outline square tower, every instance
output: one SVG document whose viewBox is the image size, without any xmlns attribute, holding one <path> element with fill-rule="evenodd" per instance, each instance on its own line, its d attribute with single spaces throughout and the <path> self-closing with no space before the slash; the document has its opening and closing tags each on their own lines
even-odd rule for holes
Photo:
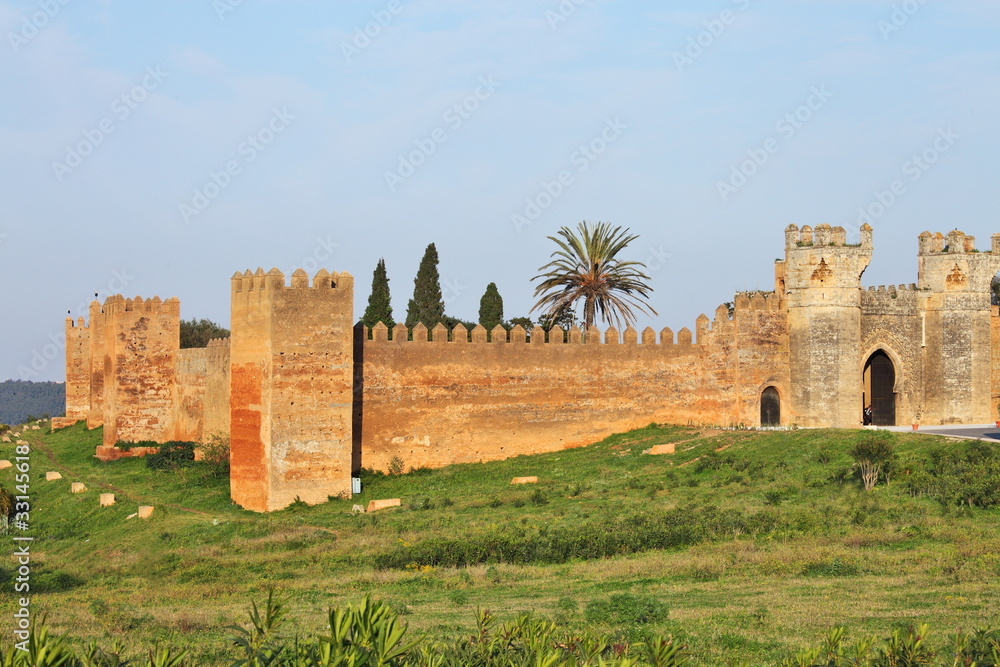
<svg viewBox="0 0 1000 667">
<path fill-rule="evenodd" d="M 353 276 L 319 270 L 310 285 L 308 276 L 299 268 L 286 286 L 284 275 L 275 268 L 266 274 L 259 268 L 256 273 L 234 274 L 231 284 L 232 313 L 230 426 L 231 430 L 231 496 L 241 507 L 259 512 L 282 509 L 297 499 L 313 504 L 327 501 L 329 496 L 350 495 L 352 452 L 353 342 Z"/>
<path fill-rule="evenodd" d="M 814 230 L 805 225 L 801 230 L 793 224 L 786 228 L 786 252 L 784 283 L 787 298 L 790 354 L 791 422 L 810 427 L 854 427 L 862 422 L 862 407 L 857 397 L 863 374 L 857 360 L 861 340 L 860 277 L 870 262 L 872 251 L 872 230 L 867 224 L 862 227 L 860 244 L 847 244 L 845 229 L 822 224 Z"/>
</svg>

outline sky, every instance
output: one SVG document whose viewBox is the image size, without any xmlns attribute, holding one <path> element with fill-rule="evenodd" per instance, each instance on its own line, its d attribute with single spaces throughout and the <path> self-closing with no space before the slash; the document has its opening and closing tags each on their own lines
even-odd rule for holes
<svg viewBox="0 0 1000 667">
<path fill-rule="evenodd" d="M 996 161 L 1000 137 L 1000 4 L 993 0 L 719 0 L 646 2 L 635 0 L 236 0 L 166 1 L 0 0 L 0 379 L 64 380 L 63 318 L 84 315 L 93 294 L 180 298 L 182 318 L 207 318 L 229 326 L 229 277 L 248 268 L 347 271 L 356 276 L 355 317 L 363 313 L 378 258 L 386 260 L 395 316 L 402 321 L 424 248 L 436 243 L 447 314 L 474 321 L 487 283 L 498 284 L 507 317 L 526 316 L 534 303 L 532 280 L 556 246 L 548 237 L 584 221 L 609 221 L 638 235 L 621 257 L 646 262 L 656 316 L 639 316 L 636 328 L 688 327 L 742 290 L 773 290 L 773 261 L 784 255 L 783 230 L 788 224 L 844 226 L 855 241 L 863 221 L 874 227 L 875 255 L 861 282 L 874 285 L 915 282 L 917 234 L 960 228 L 988 250 L 992 233 L 1000 231 Z"/>
</svg>

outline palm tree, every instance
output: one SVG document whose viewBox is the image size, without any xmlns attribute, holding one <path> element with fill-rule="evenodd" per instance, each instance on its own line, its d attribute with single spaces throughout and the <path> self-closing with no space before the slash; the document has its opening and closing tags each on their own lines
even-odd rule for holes
<svg viewBox="0 0 1000 667">
<path fill-rule="evenodd" d="M 563 226 L 556 237 L 549 236 L 560 248 L 551 254 L 552 261 L 540 268 L 541 274 L 531 280 L 542 280 L 535 289 L 534 296 L 542 296 L 531 311 L 542 309 L 545 316 L 553 318 L 575 310 L 577 302 L 582 299 L 584 325 L 588 328 L 593 326 L 596 316 L 617 326 L 623 321 L 627 326 L 635 322 L 634 308 L 656 315 L 656 311 L 645 301 L 652 290 L 647 283 L 650 277 L 641 271 L 646 268 L 642 262 L 618 260 L 617 256 L 636 236 L 618 226 L 600 222 L 593 226 L 587 222 L 581 222 L 576 231 Z"/>
</svg>

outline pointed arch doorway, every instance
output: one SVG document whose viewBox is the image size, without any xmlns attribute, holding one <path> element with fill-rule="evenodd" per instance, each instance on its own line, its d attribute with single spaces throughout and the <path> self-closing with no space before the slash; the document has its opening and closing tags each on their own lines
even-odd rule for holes
<svg viewBox="0 0 1000 667">
<path fill-rule="evenodd" d="M 864 372 L 864 407 L 871 406 L 872 414 L 871 424 L 879 426 L 896 426 L 895 403 L 895 370 L 893 362 L 883 350 L 877 350 L 870 356 L 865 365 Z"/>
<path fill-rule="evenodd" d="M 780 397 L 778 392 L 775 387 L 771 386 L 762 391 L 760 402 L 760 424 L 764 427 L 773 427 L 780 426 Z"/>
</svg>

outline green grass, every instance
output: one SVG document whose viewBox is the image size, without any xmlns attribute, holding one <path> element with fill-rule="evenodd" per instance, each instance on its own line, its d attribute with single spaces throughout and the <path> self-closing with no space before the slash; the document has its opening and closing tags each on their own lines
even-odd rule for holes
<svg viewBox="0 0 1000 667">
<path fill-rule="evenodd" d="M 930 450 L 947 441 L 933 436 L 902 434 L 893 439 L 900 458 L 893 481 L 866 494 L 846 471 L 859 432 L 830 430 L 778 432 L 706 431 L 688 427 L 650 427 L 611 437 L 587 448 L 396 475 L 365 474 L 361 497 L 263 515 L 243 511 L 228 499 L 228 481 L 212 477 L 201 463 L 172 472 L 149 470 L 141 459 L 102 463 L 91 456 L 102 435 L 79 426 L 54 433 L 25 431 L 32 443 L 33 610 L 48 613 L 50 627 L 79 641 L 120 639 L 135 649 L 158 640 L 188 647 L 209 662 L 231 655 L 225 626 L 243 621 L 250 598 L 261 599 L 272 586 L 289 596 L 290 632 L 313 632 L 326 624 L 325 608 L 359 601 L 367 592 L 392 604 L 414 631 L 446 636 L 473 628 L 475 607 L 488 608 L 504 620 L 530 610 L 574 629 L 593 625 L 631 640 L 652 632 L 672 635 L 689 644 L 698 664 L 716 665 L 739 659 L 766 665 L 801 647 L 818 643 L 833 625 L 844 625 L 851 640 L 870 634 L 886 635 L 903 623 L 927 620 L 940 630 L 939 643 L 954 629 L 1000 625 L 1000 541 L 998 509 L 952 508 L 905 491 L 906 470 L 920 470 Z M 0 595 L 0 643 L 8 643 L 15 600 L 8 581 Z M 369 515 L 352 515 L 351 506 L 373 499 L 399 497 L 403 507 Z M 478 547 L 466 567 L 447 567 L 434 554 Z M 677 454 L 650 457 L 643 449 L 675 441 Z M 142 503 L 157 507 L 150 520 L 126 519 Z M 97 493 L 116 492 L 116 506 L 98 508 Z M 510 486 L 511 477 L 538 475 L 538 485 Z M 658 539 L 666 525 L 682 531 L 685 540 Z M 64 480 L 44 482 L 46 470 L 61 470 Z M 85 482 L 87 493 L 69 494 L 71 481 Z M 0 471 L 0 483 L 11 489 L 13 470 Z M 0 458 L 12 458 L 13 446 L 2 445 Z"/>
</svg>

